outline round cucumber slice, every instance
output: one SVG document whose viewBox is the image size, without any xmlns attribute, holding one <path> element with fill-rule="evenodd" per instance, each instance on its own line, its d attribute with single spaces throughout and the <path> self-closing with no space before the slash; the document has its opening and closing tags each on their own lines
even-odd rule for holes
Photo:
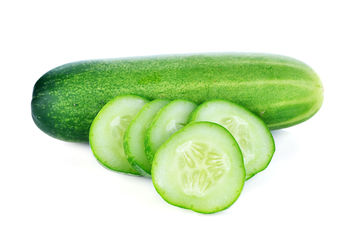
<svg viewBox="0 0 350 252">
<path fill-rule="evenodd" d="M 254 114 L 246 109 L 229 101 L 221 100 L 214 100 L 203 103 L 195 110 L 191 116 L 191 121 L 208 121 L 217 123 L 225 127 L 231 133 L 238 143 L 242 151 L 244 159 L 244 163 L 246 171 L 246 179 L 250 178 L 259 172 L 265 169 L 271 160 L 275 150 L 274 141 L 270 131 L 262 120 Z"/>
<path fill-rule="evenodd" d="M 124 137 L 124 150 L 128 160 L 131 165 L 141 174 L 145 176 L 150 176 L 152 164 L 148 160 L 146 156 L 144 143 L 145 141 L 145 133 L 152 121 L 157 112 L 170 101 L 166 100 L 158 99 L 148 103 L 143 107 L 132 121 L 126 131 Z"/>
<path fill-rule="evenodd" d="M 173 205 L 193 210 L 194 211 L 204 213 L 214 213 L 225 209 L 234 203 L 241 193 L 245 180 L 245 172 L 242 154 L 238 145 L 230 133 L 223 127 L 217 124 L 209 122 L 194 122 L 184 127 L 169 138 L 159 149 L 156 153 L 154 158 L 152 170 L 152 181 L 157 191 L 165 201 Z"/>
<path fill-rule="evenodd" d="M 90 128 L 89 139 L 90 145 L 93 152 L 98 161 L 106 167 L 113 170 L 126 173 L 141 175 L 128 163 L 123 146 L 123 139 L 125 131 L 132 120 L 143 106 L 149 101 L 141 97 L 132 95 L 127 95 L 125 96 L 119 96 L 109 102 L 102 108 L 93 121 Z"/>
<path fill-rule="evenodd" d="M 152 162 L 154 155 L 160 146 L 174 133 L 180 129 L 188 123 L 191 113 L 195 109 L 197 105 L 192 102 L 184 100 L 174 100 L 160 110 L 155 117 L 146 133 L 145 143 L 146 153 L 148 160 Z"/>
</svg>

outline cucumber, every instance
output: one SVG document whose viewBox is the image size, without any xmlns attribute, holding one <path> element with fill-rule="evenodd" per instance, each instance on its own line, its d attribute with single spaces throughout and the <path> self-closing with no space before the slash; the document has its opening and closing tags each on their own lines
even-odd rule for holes
<svg viewBox="0 0 350 252">
<path fill-rule="evenodd" d="M 321 83 L 315 72 L 304 63 L 288 57 L 260 54 L 201 54 L 197 55 L 182 55 L 86 61 L 67 64 L 54 69 L 42 76 L 35 84 L 31 105 L 33 120 L 39 128 L 51 136 L 68 141 L 87 141 L 90 124 L 103 105 L 116 96 L 129 94 L 138 95 L 151 100 L 160 98 L 172 100 L 177 99 L 186 99 L 199 104 L 211 99 L 225 99 L 236 103 L 245 107 L 262 118 L 269 128 L 274 129 L 287 127 L 304 121 L 311 117 L 320 108 L 323 98 L 323 91 Z"/>
<path fill-rule="evenodd" d="M 146 154 L 149 161 L 152 162 L 154 155 L 158 149 L 170 136 L 181 128 L 189 122 L 190 115 L 195 108 L 196 104 L 192 102 L 184 100 L 174 100 L 167 105 L 159 111 L 153 120 L 147 131 L 144 143 L 145 143 Z"/>
<path fill-rule="evenodd" d="M 149 127 L 153 118 L 160 109 L 164 106 L 170 102 L 167 100 L 158 99 L 148 103 L 142 108 L 134 119 L 130 124 L 125 133 L 124 138 L 124 149 L 127 159 L 132 166 L 141 174 L 147 176 L 151 173 L 151 163 L 147 159 L 145 151 L 145 144 L 144 146 L 146 129 Z"/>
<path fill-rule="evenodd" d="M 213 213 L 227 208 L 234 203 L 241 193 L 245 180 L 245 172 L 242 155 L 240 149 L 231 134 L 223 127 L 217 124 L 209 122 L 193 122 L 183 128 L 170 137 L 160 148 L 157 152 L 154 158 L 152 170 L 152 181 L 157 191 L 164 200 L 173 205 L 189 209 L 202 213 Z"/>
<path fill-rule="evenodd" d="M 225 127 L 233 136 L 237 142 L 243 154 L 244 164 L 246 171 L 246 180 L 265 169 L 270 162 L 274 153 L 275 149 L 274 141 L 271 133 L 263 121 L 251 112 L 240 106 L 230 102 L 222 100 L 213 100 L 202 104 L 191 114 L 191 121 L 208 121 L 217 123 Z"/>
<path fill-rule="evenodd" d="M 128 162 L 124 152 L 123 143 L 124 133 L 131 121 L 139 111 L 148 101 L 144 98 L 132 95 L 126 95 L 117 97 L 105 105 L 98 114 L 92 123 L 90 130 L 89 139 L 90 145 L 94 155 L 101 164 L 108 168 L 116 171 L 138 175 L 140 175 Z"/>
</svg>

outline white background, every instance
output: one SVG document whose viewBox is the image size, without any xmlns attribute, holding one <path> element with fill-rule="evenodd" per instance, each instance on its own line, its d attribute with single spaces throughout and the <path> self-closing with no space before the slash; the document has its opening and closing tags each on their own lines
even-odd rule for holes
<svg viewBox="0 0 350 252">
<path fill-rule="evenodd" d="M 266 0 L 246 1 L 130 1 L 64 1 L 13 1 L 0 2 L 0 85 L 1 91 L 0 158 L 0 251 L 51 251 L 238 251 L 350 251 L 350 150 L 349 146 L 350 44 L 349 34 L 350 20 L 348 1 L 297 1 L 270 1 Z M 294 127 L 273 132 L 276 143 L 276 151 L 273 160 L 267 169 L 247 182 L 239 200 L 226 211 L 210 215 L 203 215 L 169 205 L 158 196 L 149 179 L 118 174 L 101 167 L 95 160 L 87 144 L 68 143 L 51 138 L 40 131 L 31 120 L 30 102 L 33 85 L 40 76 L 50 69 L 68 62 L 87 59 L 197 52 L 259 52 L 280 54 L 294 57 L 307 63 L 319 74 L 324 84 L 325 96 L 323 107 L 311 120 Z"/>
</svg>

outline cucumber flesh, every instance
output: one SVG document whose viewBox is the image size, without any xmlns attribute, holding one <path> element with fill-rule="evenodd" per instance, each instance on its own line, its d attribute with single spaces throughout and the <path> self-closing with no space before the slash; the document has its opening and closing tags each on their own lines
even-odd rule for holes
<svg viewBox="0 0 350 252">
<path fill-rule="evenodd" d="M 152 170 L 152 181 L 157 191 L 165 201 L 171 204 L 198 212 L 205 213 L 213 213 L 227 208 L 234 203 L 241 193 L 245 180 L 245 172 L 241 150 L 232 135 L 223 127 L 217 124 L 209 122 L 193 122 L 183 128 L 171 136 L 159 149 L 155 155 Z"/>
<path fill-rule="evenodd" d="M 145 141 L 145 133 L 152 121 L 157 112 L 169 102 L 168 100 L 158 99 L 148 103 L 142 108 L 134 119 L 130 124 L 125 133 L 124 138 L 124 150 L 128 160 L 131 165 L 141 174 L 145 176 L 150 176 L 152 164 L 148 160 L 146 156 L 144 143 Z"/>
<path fill-rule="evenodd" d="M 229 101 L 221 100 L 214 100 L 203 103 L 195 110 L 191 116 L 191 121 L 209 121 L 217 123 L 223 126 L 231 133 L 238 143 L 242 151 L 244 159 L 244 163 L 246 171 L 247 180 L 259 172 L 265 169 L 271 160 L 275 149 L 274 141 L 270 131 L 261 119 L 246 109 Z"/>
<path fill-rule="evenodd" d="M 148 101 L 142 97 L 131 95 L 124 96 L 120 96 L 109 102 L 102 108 L 93 121 L 90 128 L 89 139 L 90 145 L 93 152 L 98 161 L 106 167 L 116 171 L 138 175 L 141 175 L 128 163 L 123 146 L 123 139 L 125 131 L 133 118 L 134 118 L 139 111 Z"/>
<path fill-rule="evenodd" d="M 180 129 L 188 123 L 192 111 L 198 106 L 194 103 L 186 100 L 174 100 L 160 110 L 155 117 L 146 133 L 145 143 L 146 153 L 148 160 L 152 162 L 154 155 L 160 146 L 174 133 Z"/>
</svg>

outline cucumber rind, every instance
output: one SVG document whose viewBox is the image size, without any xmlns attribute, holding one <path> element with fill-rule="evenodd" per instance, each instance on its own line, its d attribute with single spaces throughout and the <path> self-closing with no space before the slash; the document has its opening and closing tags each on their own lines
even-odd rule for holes
<svg viewBox="0 0 350 252">
<path fill-rule="evenodd" d="M 275 151 L 275 143 L 272 135 L 270 130 L 263 120 L 258 116 L 246 108 L 240 105 L 227 100 L 217 99 L 213 99 L 208 101 L 207 101 L 199 105 L 192 113 L 189 121 L 191 122 L 196 121 L 196 118 L 200 112 L 202 108 L 203 108 L 209 104 L 215 102 L 221 102 L 226 103 L 230 105 L 232 105 L 242 110 L 247 114 L 256 120 L 260 125 L 270 140 L 271 148 L 269 151 L 269 155 L 267 159 L 266 159 L 264 163 L 262 163 L 260 167 L 252 172 L 246 172 L 246 180 L 248 180 L 257 174 L 261 172 L 267 168 L 272 159 L 273 155 Z"/>
<path fill-rule="evenodd" d="M 244 106 L 260 116 L 272 130 L 291 126 L 306 120 L 318 111 L 322 103 L 323 97 L 323 90 L 321 82 L 317 74 L 307 65 L 297 60 L 287 57 L 263 54 L 243 54 L 239 53 L 219 54 L 180 55 L 102 60 L 84 61 L 66 64 L 53 69 L 42 76 L 36 83 L 34 87 L 31 105 L 33 120 L 39 128 L 51 136 L 67 141 L 88 141 L 89 127 L 97 113 L 105 103 L 117 95 L 132 94 L 139 95 L 149 99 L 163 98 L 171 100 L 181 98 L 200 103 L 213 98 L 226 99 Z"/>
<path fill-rule="evenodd" d="M 137 155 L 132 148 L 131 138 L 136 136 L 133 135 L 138 133 L 139 132 L 135 132 L 135 130 L 134 126 L 138 126 L 135 124 L 142 123 L 146 123 L 141 121 L 147 112 L 155 108 L 152 107 L 155 106 L 161 106 L 157 111 L 157 112 L 168 103 L 171 101 L 164 99 L 156 99 L 144 105 L 144 106 L 130 123 L 125 133 L 123 141 L 124 150 L 128 161 L 132 167 L 136 170 L 143 176 L 150 177 L 151 172 L 151 168 L 149 169 L 143 164 L 139 161 Z M 147 160 L 149 159 L 146 160 L 149 162 L 149 166 L 151 167 L 152 163 Z M 147 126 L 146 129 L 148 128 Z"/>
<path fill-rule="evenodd" d="M 180 135 L 189 128 L 195 125 L 207 125 L 215 127 L 221 130 L 226 134 L 228 139 L 231 139 L 233 146 L 235 151 L 237 151 L 240 157 L 239 161 L 241 165 L 239 165 L 241 174 L 242 173 L 240 182 L 240 186 L 235 192 L 235 197 L 233 197 L 231 201 L 224 205 L 210 210 L 199 209 L 190 204 L 189 206 L 183 205 L 179 203 L 176 203 L 170 199 L 166 198 L 166 190 L 162 189 L 158 184 L 155 177 L 156 172 L 152 172 L 151 177 L 152 175 L 152 182 L 156 191 L 161 197 L 165 201 L 170 204 L 184 209 L 188 209 L 199 213 L 206 214 L 210 214 L 225 210 L 231 206 L 236 202 L 240 195 L 243 189 L 246 179 L 245 180 L 246 175 L 246 171 L 244 167 L 243 155 L 240 148 L 238 144 L 234 138 L 228 130 L 224 127 L 216 123 L 204 121 L 199 121 L 197 122 L 192 122 L 188 123 L 185 127 L 176 132 L 167 139 L 161 146 L 157 151 L 154 157 L 152 167 L 157 167 L 157 163 L 158 157 L 162 151 L 162 150 L 166 148 L 169 142 Z"/>
<path fill-rule="evenodd" d="M 185 123 L 186 124 L 190 121 L 190 117 L 192 112 L 197 106 L 197 104 L 191 101 L 190 101 L 183 99 L 177 99 L 172 101 L 161 109 L 156 115 L 154 118 L 147 131 L 146 130 L 145 140 L 144 142 L 146 155 L 148 160 L 152 163 L 153 161 L 154 156 L 157 150 L 157 149 L 152 142 L 151 137 L 152 139 L 153 130 L 156 124 L 160 123 L 166 113 L 169 113 L 169 111 L 175 103 L 176 104 L 182 102 L 193 105 L 193 109 L 189 114 Z"/>
<path fill-rule="evenodd" d="M 93 154 L 98 162 L 104 167 L 108 169 L 113 171 L 118 172 L 125 174 L 134 175 L 140 176 L 141 174 L 135 169 L 131 166 L 127 170 L 123 168 L 117 167 L 111 167 L 108 163 L 108 161 L 101 158 L 99 154 L 94 145 L 94 132 L 95 124 L 97 124 L 102 118 L 105 111 L 117 101 L 120 99 L 129 98 L 134 98 L 142 100 L 145 104 L 148 103 L 148 100 L 142 97 L 135 95 L 120 95 L 122 96 L 118 96 L 106 103 L 98 113 L 92 123 L 89 130 L 89 144 Z"/>
</svg>

